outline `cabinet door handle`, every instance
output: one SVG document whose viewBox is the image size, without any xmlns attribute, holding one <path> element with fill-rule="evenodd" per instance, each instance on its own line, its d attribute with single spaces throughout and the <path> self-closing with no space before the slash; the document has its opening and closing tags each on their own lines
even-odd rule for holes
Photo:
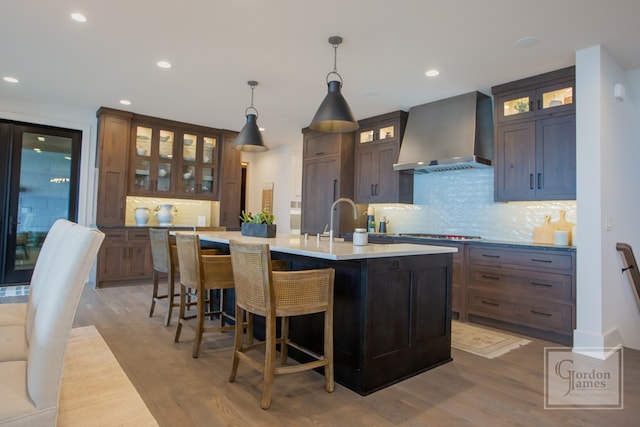
<svg viewBox="0 0 640 427">
<path fill-rule="evenodd" d="M 333 184 L 333 198 L 334 202 L 336 200 L 337 190 L 337 180 L 334 179 Z"/>
<path fill-rule="evenodd" d="M 542 189 L 542 175 L 543 174 L 539 173 L 537 175 L 537 187 L 538 189 Z"/>
<path fill-rule="evenodd" d="M 531 261 L 536 262 L 548 263 L 552 263 L 552 260 L 542 259 L 538 259 L 532 258 Z"/>
<path fill-rule="evenodd" d="M 531 309 L 530 312 L 537 315 L 541 315 L 543 316 L 550 317 L 553 315 L 550 313 L 541 312 L 539 311 Z"/>
<path fill-rule="evenodd" d="M 326 154 L 323 152 L 316 152 L 315 155 L 317 156 Z"/>
<path fill-rule="evenodd" d="M 378 184 L 375 184 L 375 191 L 374 195 L 376 195 L 377 197 L 378 193 Z"/>
<path fill-rule="evenodd" d="M 374 184 L 371 184 L 371 196 L 372 196 L 376 195 L 374 193 Z"/>
<path fill-rule="evenodd" d="M 500 256 L 498 255 L 486 254 L 482 254 L 483 257 L 492 258 L 500 258 Z"/>
<path fill-rule="evenodd" d="M 482 303 L 486 305 L 497 307 L 501 304 L 497 303 L 484 300 L 481 300 Z"/>
<path fill-rule="evenodd" d="M 534 173 L 530 174 L 530 189 L 533 190 L 534 188 L 534 181 L 533 183 L 534 179 L 534 174 L 532 174 Z"/>
<path fill-rule="evenodd" d="M 491 276 L 482 274 L 484 275 L 480 276 L 485 279 L 493 280 L 495 281 L 499 281 L 500 279 L 500 277 L 496 276 Z"/>
<path fill-rule="evenodd" d="M 530 284 L 535 286 L 550 287 L 548 288 L 552 287 L 552 285 L 547 283 L 531 282 L 530 283 Z"/>
<path fill-rule="evenodd" d="M 532 101 L 530 101 L 530 110 L 528 111 L 534 111 L 534 102 Z"/>
<path fill-rule="evenodd" d="M 537 101 L 538 110 L 542 109 L 541 102 L 541 101 L 539 98 Z"/>
</svg>

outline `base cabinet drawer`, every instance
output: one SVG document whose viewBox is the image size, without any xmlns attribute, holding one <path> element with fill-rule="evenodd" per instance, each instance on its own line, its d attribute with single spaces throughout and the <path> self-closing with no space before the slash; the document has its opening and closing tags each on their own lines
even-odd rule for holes
<svg viewBox="0 0 640 427">
<path fill-rule="evenodd" d="M 469 289 L 469 304 L 468 309 L 469 313 L 502 321 L 515 323 L 533 328 L 565 334 L 570 333 L 573 315 L 572 306 L 567 304 L 551 303 L 545 301 L 519 300 L 507 299 L 501 296 Z"/>
<path fill-rule="evenodd" d="M 548 247 L 539 248 L 531 247 L 509 247 L 487 244 L 470 244 L 468 252 L 467 287 L 466 301 L 467 311 L 470 320 L 485 323 L 528 335 L 568 345 L 572 345 L 572 334 L 575 327 L 575 259 L 576 255 L 575 251 L 557 249 Z"/>
<path fill-rule="evenodd" d="M 471 246 L 469 252 L 469 260 L 471 265 L 478 264 L 485 264 L 497 266 L 513 266 L 518 268 L 533 269 L 541 269 L 545 271 L 562 271 L 571 272 L 573 268 L 573 256 L 569 253 L 561 253 L 550 251 L 532 251 L 515 249 L 507 250 L 500 248 L 494 248 L 486 246 Z"/>
<path fill-rule="evenodd" d="M 572 288 L 572 276 L 538 271 L 533 272 L 529 271 L 505 268 L 494 268 L 479 266 L 473 266 L 470 270 L 469 286 L 474 286 L 493 291 L 505 294 L 520 296 L 527 298 L 541 298 L 553 300 L 567 301 L 571 301 L 573 297 Z"/>
</svg>

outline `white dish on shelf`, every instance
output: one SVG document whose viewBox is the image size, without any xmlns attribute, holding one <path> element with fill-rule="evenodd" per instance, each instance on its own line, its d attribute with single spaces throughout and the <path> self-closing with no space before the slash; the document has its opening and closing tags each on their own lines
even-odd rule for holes
<svg viewBox="0 0 640 427">
<path fill-rule="evenodd" d="M 137 135 L 137 139 L 143 141 L 148 141 L 150 140 L 149 136 L 143 135 Z"/>
<path fill-rule="evenodd" d="M 203 180 L 206 181 L 213 181 L 213 177 L 211 176 L 203 176 Z"/>
<path fill-rule="evenodd" d="M 160 153 L 160 157 L 164 159 L 168 159 L 171 158 L 171 155 L 168 154 Z"/>
<path fill-rule="evenodd" d="M 163 142 L 167 142 L 170 138 L 170 136 L 168 135 L 163 135 L 165 136 L 160 136 L 160 141 Z"/>
<path fill-rule="evenodd" d="M 149 175 L 149 171 L 145 170 L 136 170 L 136 175 Z"/>
<path fill-rule="evenodd" d="M 164 177 L 168 174 L 167 170 L 163 169 L 159 169 L 158 174 L 160 177 Z"/>
<path fill-rule="evenodd" d="M 137 148 L 137 154 L 140 156 L 145 156 L 147 152 L 147 150 L 143 148 Z"/>
<path fill-rule="evenodd" d="M 187 172 L 183 174 L 183 178 L 186 180 L 190 179 L 192 177 L 192 173 L 191 172 Z"/>
<path fill-rule="evenodd" d="M 190 161 L 191 162 L 195 161 L 195 158 L 193 157 L 184 157 L 185 162 L 186 161 Z"/>
<path fill-rule="evenodd" d="M 192 139 L 184 139 L 184 145 L 188 146 L 192 145 L 193 141 Z"/>
</svg>

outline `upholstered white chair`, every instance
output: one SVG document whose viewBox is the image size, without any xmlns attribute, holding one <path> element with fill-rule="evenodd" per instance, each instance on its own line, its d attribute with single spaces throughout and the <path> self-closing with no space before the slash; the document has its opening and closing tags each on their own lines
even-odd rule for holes
<svg viewBox="0 0 640 427">
<path fill-rule="evenodd" d="M 27 334 L 25 327 L 31 329 L 40 294 L 39 288 L 46 285 L 46 278 L 49 270 L 53 265 L 55 253 L 61 250 L 65 240 L 66 233 L 75 225 L 72 221 L 58 220 L 51 227 L 42 245 L 32 276 L 28 302 L 24 303 L 0 304 L 0 362 L 10 360 L 27 360 Z"/>
<path fill-rule="evenodd" d="M 22 327 L 26 349 L 26 359 L 16 358 L 0 361 L 0 426 L 56 426 L 59 393 L 68 338 L 79 300 L 88 275 L 104 237 L 102 232 L 63 220 L 58 221 L 63 221 L 65 230 L 47 237 L 52 248 L 40 253 L 32 279 L 33 293 L 27 306 L 25 323 Z M 4 345 L 13 341 L 0 338 Z M 10 333 L 4 329 L 0 329 L 0 334 Z M 61 250 L 52 250 L 56 246 Z M 16 351 L 25 351 L 23 347 Z"/>
<path fill-rule="evenodd" d="M 54 223 L 49 230 L 40 250 L 38 261 L 34 267 L 31 282 L 29 288 L 29 298 L 28 302 L 20 303 L 0 304 L 0 327 L 12 325 L 25 325 L 27 322 L 27 306 L 30 305 L 34 306 L 38 299 L 34 296 L 37 292 L 38 283 L 42 283 L 41 276 L 46 276 L 48 268 L 51 266 L 51 255 L 58 251 L 64 242 L 63 236 L 74 224 L 70 221 L 61 220 Z M 0 356 L 1 361 L 3 356 Z"/>
</svg>

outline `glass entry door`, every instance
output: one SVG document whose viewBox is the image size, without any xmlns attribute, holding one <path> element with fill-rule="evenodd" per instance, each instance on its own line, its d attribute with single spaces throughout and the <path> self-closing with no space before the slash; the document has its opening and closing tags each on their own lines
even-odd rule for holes
<svg viewBox="0 0 640 427">
<path fill-rule="evenodd" d="M 2 266 L 0 277 L 2 284 L 20 284 L 29 282 L 43 242 L 52 224 L 60 218 L 76 221 L 81 135 L 81 131 L 14 123 L 0 123 L 0 161 L 3 167 L 0 177 L 4 191 L 0 192 L 2 209 L 2 229 L 0 233 L 2 240 Z"/>
</svg>

